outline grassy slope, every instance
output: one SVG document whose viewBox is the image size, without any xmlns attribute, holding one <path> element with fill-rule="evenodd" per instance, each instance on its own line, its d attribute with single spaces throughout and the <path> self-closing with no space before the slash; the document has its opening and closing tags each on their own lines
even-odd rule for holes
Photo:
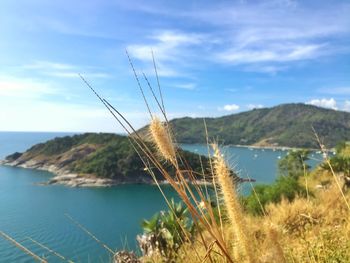
<svg viewBox="0 0 350 263">
<path fill-rule="evenodd" d="M 209 135 L 210 137 L 219 139 L 226 144 L 261 145 L 270 145 L 275 144 L 281 146 L 318 148 L 312 129 L 313 126 L 321 138 L 324 138 L 324 142 L 327 147 L 333 147 L 338 142 L 342 140 L 346 140 L 350 138 L 350 113 L 321 108 L 309 105 L 301 104 L 285 104 L 270 108 L 256 109 L 249 111 L 217 118 L 206 118 Z M 171 124 L 178 141 L 184 143 L 205 143 L 205 132 L 202 118 L 192 118 L 187 117 L 172 120 Z M 141 131 L 143 133 L 144 127 Z"/>
<path fill-rule="evenodd" d="M 266 215 L 254 216 L 246 212 L 243 214 L 246 224 L 245 231 L 253 247 L 257 263 L 296 263 L 313 262 L 318 263 L 341 262 L 350 262 L 350 224 L 349 219 L 350 211 L 335 181 L 334 177 L 330 171 L 323 169 L 319 166 L 308 175 L 299 178 L 301 186 L 306 187 L 306 180 L 310 198 L 300 196 L 291 201 L 284 197 L 279 203 L 271 203 L 264 207 Z M 204 262 L 203 258 L 207 255 L 208 251 L 203 245 L 202 236 L 210 243 L 213 239 L 205 229 L 201 236 L 197 235 L 193 244 L 187 243 L 180 248 L 176 262 L 187 263 L 195 263 Z M 239 249 L 235 245 L 234 226 L 224 217 L 223 234 L 232 254 Z M 218 253 L 211 253 L 212 262 L 228 262 Z M 349 145 L 339 153 L 347 158 L 350 158 L 350 147 Z M 343 192 L 345 197 L 350 203 L 350 189 Z M 160 262 L 158 255 L 148 261 Z M 220 250 L 214 246 L 214 251 L 220 252 Z M 323 184 L 323 188 L 315 187 Z M 234 262 L 249 262 L 238 260 Z M 194 256 L 189 257 L 189 253 Z"/>
</svg>

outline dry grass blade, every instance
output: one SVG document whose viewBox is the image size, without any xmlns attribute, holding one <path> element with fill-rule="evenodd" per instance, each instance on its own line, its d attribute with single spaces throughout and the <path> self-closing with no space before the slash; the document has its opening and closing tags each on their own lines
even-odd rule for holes
<svg viewBox="0 0 350 263">
<path fill-rule="evenodd" d="M 72 218 L 69 214 L 65 214 L 65 216 L 69 219 L 76 225 L 81 229 L 87 234 L 91 237 L 104 248 L 113 255 L 114 255 L 115 252 L 104 243 L 100 240 L 88 230 L 78 222 Z"/>
<path fill-rule="evenodd" d="M 163 111 L 164 112 L 166 112 L 165 109 L 163 98 L 162 90 L 160 84 L 158 72 L 155 61 L 153 50 L 151 50 L 153 63 L 154 68 L 157 81 L 159 93 L 161 100 Z"/>
<path fill-rule="evenodd" d="M 46 246 L 33 239 L 29 237 L 25 237 L 37 245 L 53 254 L 59 258 L 63 260 L 68 262 L 73 263 L 73 261 L 67 259 L 62 255 Z"/>
<path fill-rule="evenodd" d="M 166 121 L 167 123 L 168 121 L 168 120 L 165 112 L 162 105 L 160 103 L 156 95 L 155 94 L 153 89 L 147 77 L 144 73 L 142 73 L 145 80 L 146 81 L 149 88 L 152 94 L 152 95 L 156 102 L 164 117 Z"/>
<path fill-rule="evenodd" d="M 209 258 L 210 260 L 210 255 L 212 250 L 213 250 L 214 245 L 216 244 L 216 240 L 214 240 L 214 241 L 210 243 L 205 254 L 203 259 L 202 262 L 204 262 Z"/>
<path fill-rule="evenodd" d="M 0 235 L 4 237 L 4 238 L 12 243 L 17 247 L 32 257 L 36 260 L 43 263 L 47 263 L 48 262 L 44 259 L 38 256 L 34 253 L 28 249 L 12 238 L 6 234 L 2 231 L 0 231 Z"/>
<path fill-rule="evenodd" d="M 137 74 L 132 61 L 127 50 L 126 51 L 126 52 L 128 59 L 133 71 L 135 79 L 136 79 L 138 86 L 142 95 L 144 101 L 147 107 L 149 113 L 151 117 L 151 119 L 153 118 L 152 115 L 150 108 L 144 93 L 142 88 Z"/>
</svg>

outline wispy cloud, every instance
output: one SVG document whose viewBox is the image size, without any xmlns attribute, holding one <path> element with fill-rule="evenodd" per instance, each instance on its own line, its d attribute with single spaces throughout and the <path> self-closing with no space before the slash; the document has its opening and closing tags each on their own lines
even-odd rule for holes
<svg viewBox="0 0 350 263">
<path fill-rule="evenodd" d="M 26 69 L 36 69 L 40 70 L 44 69 L 59 70 L 69 70 L 76 69 L 76 66 L 69 64 L 46 61 L 44 61 L 38 60 L 40 61 L 36 61 L 30 64 L 23 65 L 22 67 Z"/>
<path fill-rule="evenodd" d="M 152 49 L 156 56 L 158 61 L 172 61 L 177 60 L 183 55 L 184 49 L 189 46 L 198 45 L 202 43 L 205 37 L 199 34 L 187 33 L 171 31 L 163 31 L 149 36 L 151 43 L 147 44 L 143 44 L 129 45 L 127 49 L 133 58 L 143 61 L 152 61 Z"/>
<path fill-rule="evenodd" d="M 152 37 L 156 42 L 150 45 L 134 45 L 130 46 L 135 56 L 144 60 L 150 60 L 149 51 L 152 45 L 159 55 L 160 59 L 169 60 L 175 59 L 178 54 L 174 54 L 174 50 L 183 45 L 191 48 L 192 55 L 200 53 L 204 57 L 214 63 L 228 64 L 237 66 L 242 64 L 250 66 L 241 68 L 246 71 L 252 71 L 273 74 L 289 69 L 295 62 L 313 59 L 333 54 L 342 50 L 340 41 L 341 37 L 350 33 L 350 23 L 347 18 L 350 11 L 350 5 L 341 3 L 328 4 L 323 2 L 323 8 L 316 8 L 293 1 L 281 1 L 271 0 L 258 3 L 242 2 L 241 1 L 215 5 L 203 4 L 201 9 L 191 9 L 168 12 L 165 5 L 149 6 L 138 11 L 166 16 L 170 16 L 205 24 L 209 27 L 215 27 L 215 31 L 210 32 L 210 38 L 206 38 L 200 34 L 189 32 L 175 33 L 171 31 Z M 195 46 L 199 44 L 208 44 L 207 40 L 215 38 L 210 44 L 215 48 L 199 49 Z M 201 58 L 197 58 L 197 62 L 201 62 Z M 138 9 L 137 4 L 132 7 Z M 288 63 L 288 67 L 284 66 Z"/>
<path fill-rule="evenodd" d="M 227 62 L 234 64 L 246 64 L 266 62 L 287 62 L 292 61 L 303 60 L 312 58 L 316 57 L 320 54 L 319 52 L 322 45 L 301 45 L 296 45 L 268 47 L 259 50 L 246 48 L 244 49 L 232 49 L 218 54 L 217 57 L 218 61 Z M 262 71 L 269 72 L 276 72 L 276 67 L 270 66 L 264 66 L 266 67 L 261 67 Z"/>
<path fill-rule="evenodd" d="M 280 72 L 286 71 L 289 67 L 285 65 L 271 65 L 259 64 L 256 64 L 252 65 L 248 65 L 243 68 L 244 71 L 249 72 L 266 73 L 266 74 L 275 75 Z"/>
<path fill-rule="evenodd" d="M 307 102 L 306 103 L 306 104 L 310 104 L 316 106 L 327 108 L 333 109 L 336 110 L 338 109 L 336 100 L 333 98 L 328 99 L 324 98 L 320 99 L 314 99 Z"/>
<path fill-rule="evenodd" d="M 172 85 L 172 86 L 177 88 L 189 90 L 193 90 L 196 89 L 197 85 L 194 83 L 184 83 L 180 84 L 176 84 Z"/>
<path fill-rule="evenodd" d="M 32 79 L 27 79 L 21 78 L 23 79 L 8 77 L 0 76 L 0 98 L 8 97 L 15 98 L 20 99 L 18 98 L 34 99 L 42 97 L 48 95 L 53 95 L 58 93 L 57 89 L 53 88 L 50 84 L 45 82 Z"/>
<path fill-rule="evenodd" d="M 158 75 L 165 77 L 183 75 L 177 68 L 181 64 L 187 63 L 185 58 L 198 54 L 191 49 L 202 44 L 206 38 L 206 36 L 202 34 L 192 33 L 187 33 L 176 31 L 160 31 L 148 37 L 150 43 L 146 44 L 133 44 L 128 46 L 127 49 L 132 58 L 144 63 L 149 65 L 152 61 L 152 51 L 154 52 L 159 70 Z M 146 69 L 147 73 L 152 73 L 154 69 Z M 176 68 L 173 63 L 177 64 Z"/>
<path fill-rule="evenodd" d="M 47 61 L 35 61 L 35 62 L 21 66 L 21 68 L 28 70 L 32 70 L 44 75 L 53 77 L 62 78 L 78 78 L 78 74 L 82 74 L 86 77 L 93 78 L 107 78 L 111 77 L 108 73 L 95 71 L 95 69 L 90 67 L 73 65 L 74 64 L 69 64 Z"/>
</svg>

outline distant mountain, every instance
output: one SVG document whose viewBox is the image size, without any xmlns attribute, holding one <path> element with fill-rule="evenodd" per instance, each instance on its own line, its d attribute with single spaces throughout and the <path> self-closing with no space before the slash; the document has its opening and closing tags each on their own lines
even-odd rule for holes
<svg viewBox="0 0 350 263">
<path fill-rule="evenodd" d="M 297 104 L 284 104 L 270 108 L 254 109 L 250 111 L 225 116 L 216 118 L 205 118 L 210 138 L 218 139 L 223 144 L 270 146 L 305 147 L 310 148 L 319 148 L 312 129 L 313 126 L 326 147 L 334 147 L 339 141 L 346 140 L 350 140 L 350 113 L 317 107 L 315 106 L 299 103 Z M 203 118 L 193 118 L 185 117 L 170 121 L 173 131 L 178 142 L 183 143 L 204 143 L 206 142 Z M 140 130 L 141 135 L 146 133 L 146 126 Z"/>
</svg>

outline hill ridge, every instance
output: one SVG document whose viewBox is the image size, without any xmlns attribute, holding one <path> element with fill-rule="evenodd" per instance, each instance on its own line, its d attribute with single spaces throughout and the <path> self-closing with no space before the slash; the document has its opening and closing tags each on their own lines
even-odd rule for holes
<svg viewBox="0 0 350 263">
<path fill-rule="evenodd" d="M 312 128 L 313 126 L 327 148 L 333 148 L 339 141 L 350 140 L 350 112 L 332 110 L 302 103 L 287 103 L 268 108 L 255 109 L 248 111 L 218 117 L 202 118 L 193 118 L 189 117 L 177 118 L 170 121 L 173 131 L 178 142 L 183 143 L 205 143 L 206 141 L 203 120 L 205 118 L 210 138 L 217 138 L 226 144 L 243 145 L 270 146 L 300 147 L 311 148 L 319 148 Z M 147 125 L 139 130 L 142 136 L 146 136 L 145 135 Z"/>
</svg>

